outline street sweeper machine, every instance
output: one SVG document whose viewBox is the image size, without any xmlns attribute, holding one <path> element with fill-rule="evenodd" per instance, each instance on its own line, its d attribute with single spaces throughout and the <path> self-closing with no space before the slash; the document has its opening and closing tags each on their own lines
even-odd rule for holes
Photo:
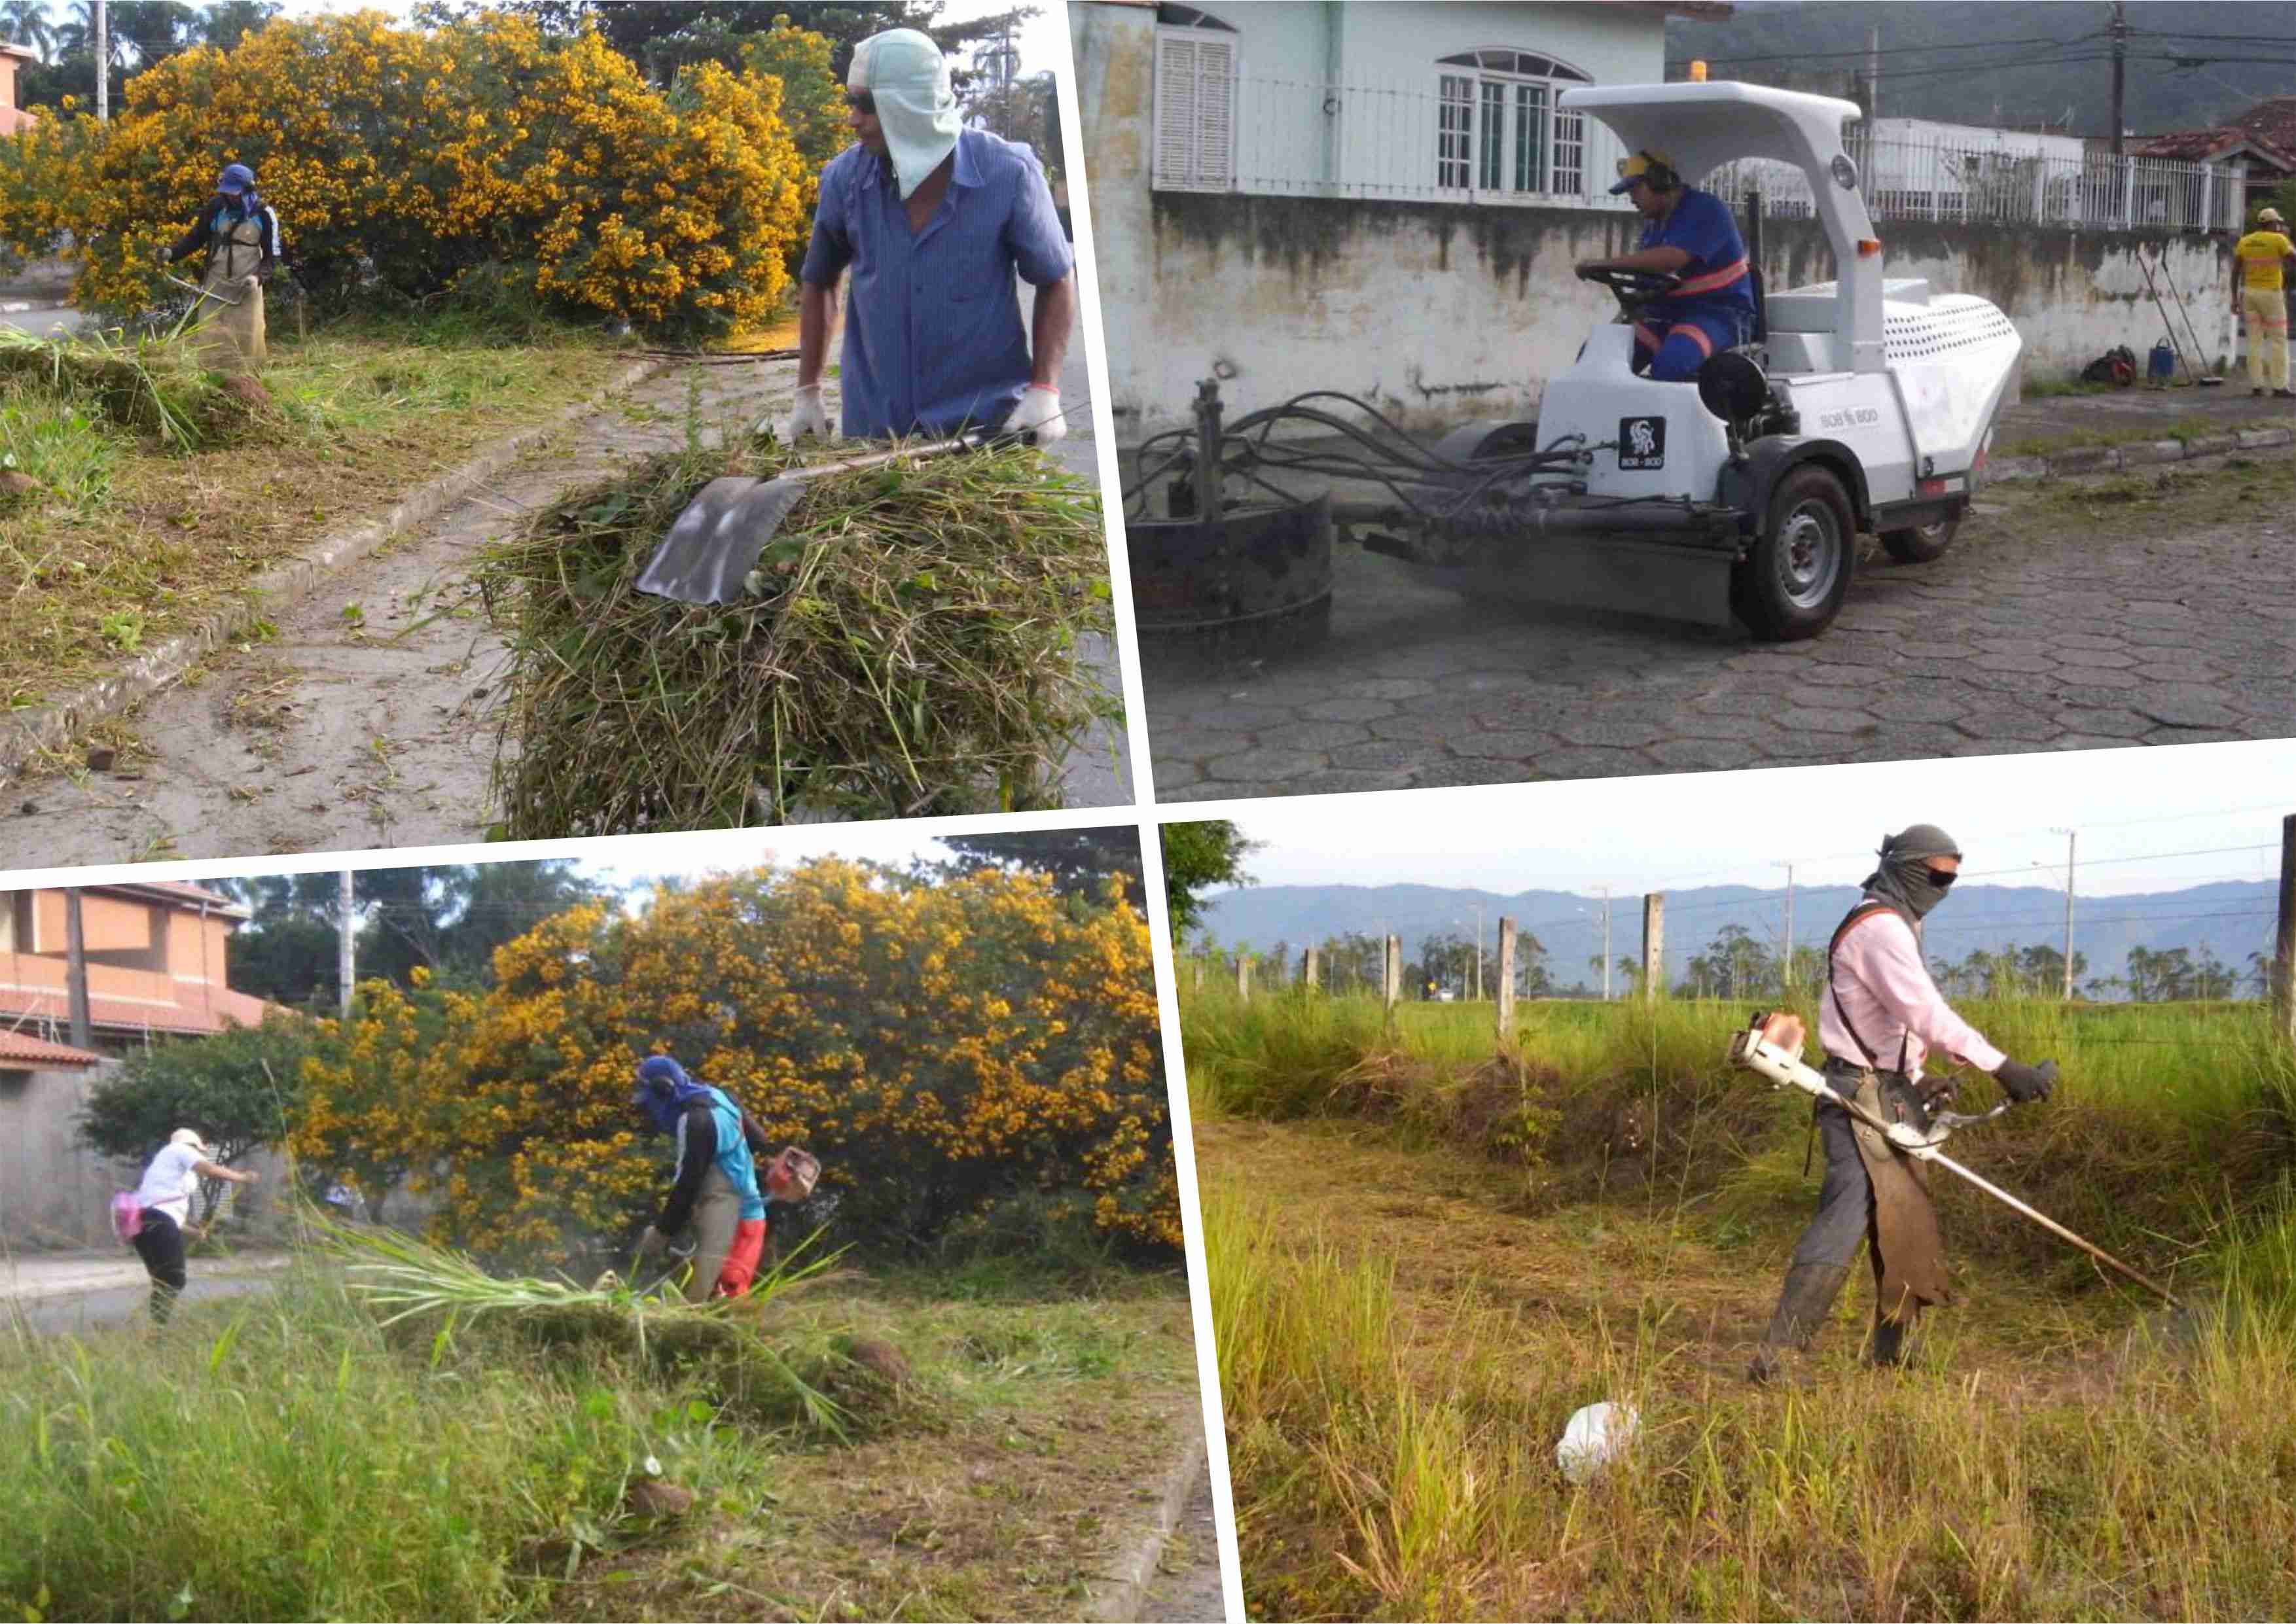
<svg viewBox="0 0 2296 1624">
<path fill-rule="evenodd" d="M 1986 299 L 1884 276 L 1884 257 L 1841 132 L 1859 110 L 1835 99 L 1727 81 L 1573 88 L 1559 105 L 1601 119 L 1632 150 L 1664 151 L 1687 184 L 1734 159 L 1766 158 L 1800 168 L 1833 255 L 1836 280 L 1765 294 L 1755 265 L 1757 312 L 1751 342 L 1711 355 L 1694 382 L 1654 381 L 1634 371 L 1634 313 L 1673 287 L 1673 277 L 1589 271 L 1618 296 L 1620 319 L 1595 327 L 1570 368 L 1546 380 L 1536 420 L 1464 422 L 1430 444 L 1406 434 L 1365 402 L 1322 391 L 1227 420 L 1217 379 L 1201 385 L 1192 425 L 1144 443 L 1128 527 L 1145 631 L 1177 592 L 1241 616 L 1297 608 L 1302 546 L 1341 539 L 1438 572 L 1479 594 L 1621 610 L 1718 626 L 1738 621 L 1762 641 L 1805 640 L 1825 630 L 1849 591 L 1862 531 L 1902 563 L 1930 563 L 1944 555 L 1980 482 L 1996 417 L 2016 370 L 2021 340 L 2005 315 Z M 1291 589 L 1252 581 L 1249 553 L 1271 529 L 1281 544 L 1265 561 Z M 1311 511 L 1312 525 L 1267 523 L 1269 493 Z M 1304 498 L 1284 487 L 1287 474 L 1322 480 L 1324 493 Z M 1189 624 L 1185 603 L 1161 624 Z"/>
</svg>

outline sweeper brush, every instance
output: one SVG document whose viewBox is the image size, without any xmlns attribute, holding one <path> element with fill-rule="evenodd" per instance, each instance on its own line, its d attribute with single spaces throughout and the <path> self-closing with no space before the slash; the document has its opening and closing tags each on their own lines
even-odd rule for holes
<svg viewBox="0 0 2296 1624">
<path fill-rule="evenodd" d="M 638 584 L 658 544 L 697 494 L 717 479 L 779 475 L 787 452 L 761 439 L 664 456 L 559 502 L 491 551 L 479 575 L 490 616 L 508 644 L 493 785 L 504 838 L 750 826 L 834 817 L 882 818 L 1058 806 L 1061 763 L 1098 721 L 1121 713 L 1079 645 L 1112 629 L 1099 495 L 1032 448 L 1015 444 L 827 471 L 807 480 L 730 602 L 696 605 L 650 594 Z"/>
</svg>

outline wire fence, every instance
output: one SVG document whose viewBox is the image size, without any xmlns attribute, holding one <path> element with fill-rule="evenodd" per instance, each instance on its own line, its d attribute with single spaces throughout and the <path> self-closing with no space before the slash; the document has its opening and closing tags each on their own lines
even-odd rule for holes
<svg viewBox="0 0 2296 1624">
<path fill-rule="evenodd" d="M 1389 82 L 1249 75 L 1197 81 L 1185 95 L 1160 96 L 1153 189 L 1629 212 L 1632 205 L 1608 193 L 1625 148 L 1604 124 L 1559 105 L 1566 83 L 1491 78 L 1468 69 Z M 2239 228 L 2243 184 L 2236 167 L 2089 151 L 2079 137 L 1942 126 L 1906 128 L 1893 123 L 1879 129 L 1852 126 L 1845 144 L 1859 168 L 1868 208 L 1874 219 L 2185 231 Z M 1808 177 L 1793 164 L 1751 159 L 1721 167 L 1700 183 L 1739 207 L 1759 191 L 1767 214 L 1792 218 L 1813 213 Z"/>
</svg>

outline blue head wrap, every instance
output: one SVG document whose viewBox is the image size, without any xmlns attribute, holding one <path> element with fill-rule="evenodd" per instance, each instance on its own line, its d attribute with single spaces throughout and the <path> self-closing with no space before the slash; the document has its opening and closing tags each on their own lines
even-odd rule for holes
<svg viewBox="0 0 2296 1624">
<path fill-rule="evenodd" d="M 251 169 L 244 164 L 232 162 L 223 169 L 217 183 L 217 192 L 230 200 L 234 210 L 242 217 L 251 216 L 262 206 L 256 187 L 256 178 Z"/>
<path fill-rule="evenodd" d="M 690 1103 L 709 1098 L 707 1088 L 691 1078 L 674 1057 L 655 1055 L 645 1059 L 638 1068 L 638 1081 L 632 1102 L 642 1106 L 658 1129 L 666 1133 L 674 1131 L 680 1115 Z"/>
</svg>

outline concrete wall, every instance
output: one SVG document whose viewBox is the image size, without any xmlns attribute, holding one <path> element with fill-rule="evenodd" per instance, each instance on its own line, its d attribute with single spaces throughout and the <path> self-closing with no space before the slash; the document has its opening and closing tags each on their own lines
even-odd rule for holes
<svg viewBox="0 0 2296 1624">
<path fill-rule="evenodd" d="M 109 1229 L 108 1205 L 113 1191 L 127 1186 L 141 1171 L 106 1163 L 77 1140 L 78 1119 L 90 1088 L 112 1068 L 108 1065 L 32 1072 L 0 1070 L 0 1245 L 16 1251 L 118 1245 Z"/>
<path fill-rule="evenodd" d="M 1571 276 L 1573 262 L 1631 249 L 1637 221 L 1586 211 L 1197 194 L 1153 194 L 1142 210 L 1119 179 L 1094 176 L 1101 273 L 1116 429 L 1125 442 L 1182 422 L 1197 380 L 1221 369 L 1230 415 L 1318 388 L 1359 394 L 1416 428 L 1535 412 L 1546 377 L 1570 363 L 1591 327 L 1614 311 L 1610 295 Z M 1890 276 L 1927 276 L 1938 291 L 1978 293 L 2006 310 L 2027 342 L 2026 379 L 2065 379 L 2103 350 L 2124 343 L 2142 355 L 2164 332 L 2137 261 L 2137 235 L 1890 221 L 1882 224 Z M 2204 239 L 2171 241 L 2166 260 L 2210 356 L 2229 349 L 2224 249 Z M 1816 222 L 1768 222 L 1764 273 L 1772 290 L 1832 277 L 1832 255 Z M 1145 226 L 1140 248 L 1127 249 L 1123 232 Z"/>
<path fill-rule="evenodd" d="M 119 1245 L 110 1228 L 109 1204 L 115 1191 L 136 1187 L 144 1172 L 144 1162 L 111 1162 L 86 1147 L 78 1138 L 78 1120 L 89 1092 L 116 1067 L 115 1061 L 101 1066 L 32 1072 L 0 1069 L 0 1249 L 20 1253 L 64 1249 L 112 1250 Z M 274 1210 L 288 1173 L 283 1157 L 259 1151 L 236 1163 L 258 1173 L 258 1185 L 241 1187 L 223 1237 L 237 1241 L 276 1238 L 280 1226 Z"/>
</svg>

